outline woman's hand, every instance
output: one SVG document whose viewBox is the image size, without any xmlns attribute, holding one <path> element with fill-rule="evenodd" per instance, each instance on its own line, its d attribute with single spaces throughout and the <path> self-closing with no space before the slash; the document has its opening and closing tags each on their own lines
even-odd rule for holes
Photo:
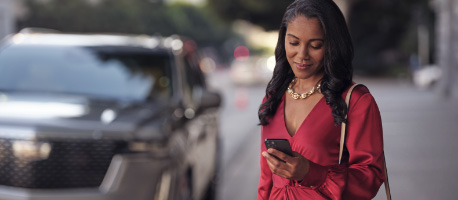
<svg viewBox="0 0 458 200">
<path fill-rule="evenodd" d="M 310 164 L 308 160 L 298 153 L 293 151 L 294 158 L 282 152 L 272 148 L 270 148 L 266 151 L 262 152 L 262 155 L 266 158 L 268 166 L 273 173 L 281 177 L 298 181 L 301 181 L 306 175 L 308 173 Z M 273 156 L 277 156 L 280 160 L 279 160 Z M 280 161 L 283 160 L 284 162 Z"/>
</svg>

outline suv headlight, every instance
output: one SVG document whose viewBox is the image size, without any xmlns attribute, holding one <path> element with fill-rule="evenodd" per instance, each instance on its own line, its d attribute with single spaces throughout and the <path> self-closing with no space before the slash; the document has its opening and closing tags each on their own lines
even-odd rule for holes
<svg viewBox="0 0 458 200">
<path fill-rule="evenodd" d="M 52 147 L 50 143 L 38 141 L 17 140 L 12 142 L 12 147 L 14 156 L 20 159 L 23 159 L 29 161 L 33 161 L 44 160 L 48 158 L 52 149 Z"/>
</svg>

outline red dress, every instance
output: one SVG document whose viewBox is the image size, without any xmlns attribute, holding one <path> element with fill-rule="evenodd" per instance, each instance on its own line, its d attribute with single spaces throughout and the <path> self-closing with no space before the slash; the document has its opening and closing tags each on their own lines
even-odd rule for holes
<svg viewBox="0 0 458 200">
<path fill-rule="evenodd" d="M 377 193 L 379 188 L 385 179 L 383 171 L 383 147 L 382 124 L 379 110 L 375 101 L 366 87 L 356 87 L 352 94 L 348 119 L 346 147 L 349 153 L 348 163 L 338 165 L 341 126 L 335 126 L 330 106 L 326 104 L 324 97 L 318 102 L 302 123 L 293 137 L 289 135 L 285 126 L 284 115 L 285 95 L 283 98 L 269 124 L 261 127 L 261 152 L 266 150 L 264 139 L 288 139 L 293 150 L 299 153 L 310 161 L 310 168 L 308 173 L 301 182 L 283 178 L 272 173 L 268 166 L 265 158 L 261 155 L 261 174 L 258 189 L 257 200 L 289 200 L 326 199 L 363 200 L 372 199 Z M 341 96 L 345 97 L 347 92 Z"/>
</svg>

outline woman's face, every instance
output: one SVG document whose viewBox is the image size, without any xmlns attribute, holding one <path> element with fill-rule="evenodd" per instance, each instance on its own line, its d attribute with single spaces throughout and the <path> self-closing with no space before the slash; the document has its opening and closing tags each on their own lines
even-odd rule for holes
<svg viewBox="0 0 458 200">
<path fill-rule="evenodd" d="M 292 20 L 288 25 L 285 37 L 285 48 L 287 59 L 296 77 L 300 79 L 306 79 L 310 78 L 317 79 L 321 79 L 322 75 L 323 61 L 325 49 L 324 48 L 324 32 L 318 19 L 316 18 L 307 18 L 301 15 L 299 15 Z"/>
</svg>

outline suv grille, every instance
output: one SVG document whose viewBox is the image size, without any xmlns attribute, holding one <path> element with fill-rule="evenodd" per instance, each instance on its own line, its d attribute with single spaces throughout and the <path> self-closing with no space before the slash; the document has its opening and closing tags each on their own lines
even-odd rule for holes
<svg viewBox="0 0 458 200">
<path fill-rule="evenodd" d="M 101 184 L 114 154 L 120 152 L 125 146 L 127 142 L 100 140 L 67 140 L 45 141 L 51 144 L 52 149 L 48 159 L 36 161 L 29 161 L 17 158 L 13 155 L 12 144 L 14 140 L 8 139 L 0 139 L 0 185 L 36 189 L 80 188 L 97 187 Z"/>
</svg>

